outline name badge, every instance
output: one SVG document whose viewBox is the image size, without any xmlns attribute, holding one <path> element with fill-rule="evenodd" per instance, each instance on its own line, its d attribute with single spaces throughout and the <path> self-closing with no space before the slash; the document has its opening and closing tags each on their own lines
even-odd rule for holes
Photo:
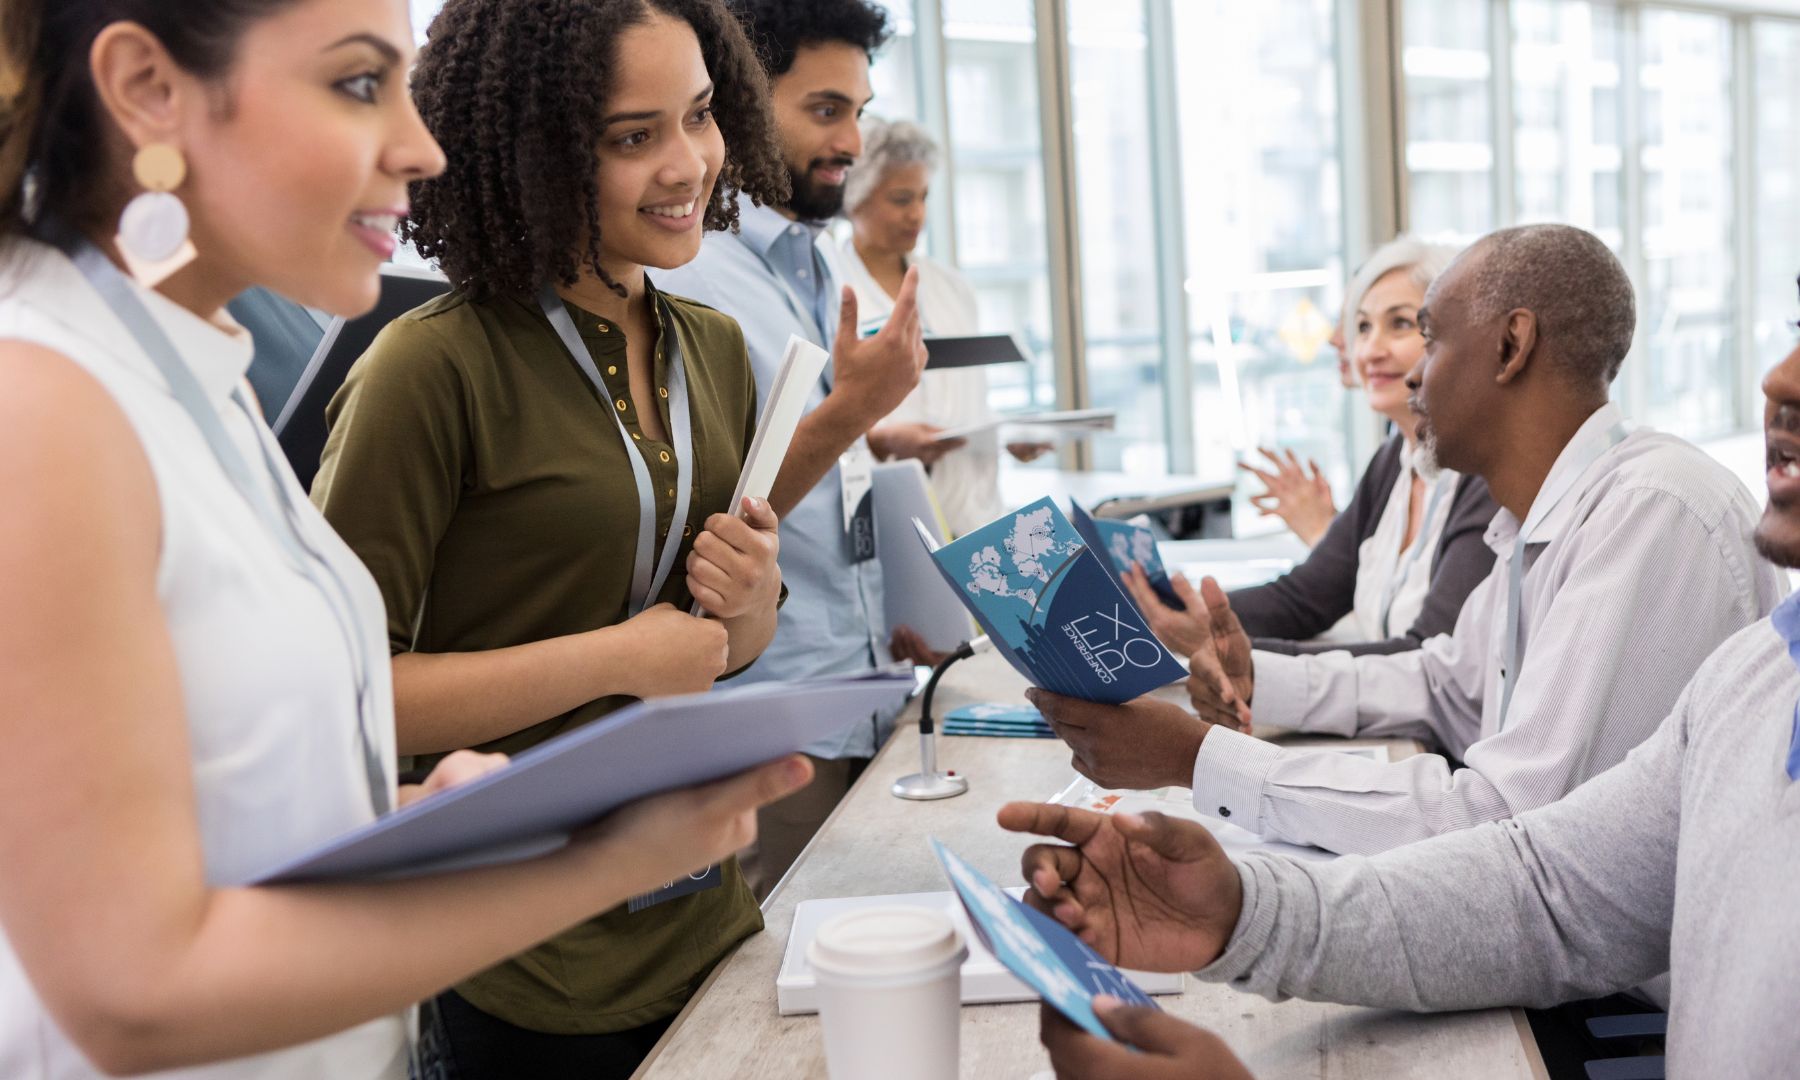
<svg viewBox="0 0 1800 1080">
<path fill-rule="evenodd" d="M 653 892 L 634 897 L 628 903 L 628 913 L 636 913 L 669 900 L 707 890 L 722 885 L 722 872 L 718 865 L 713 865 L 700 872 L 666 884 Z"/>
<path fill-rule="evenodd" d="M 845 530 L 850 546 L 852 562 L 864 562 L 876 558 L 876 547 L 872 500 L 872 479 L 874 458 L 865 438 L 860 437 L 840 458 L 838 464 L 841 481 L 842 503 Z"/>
</svg>

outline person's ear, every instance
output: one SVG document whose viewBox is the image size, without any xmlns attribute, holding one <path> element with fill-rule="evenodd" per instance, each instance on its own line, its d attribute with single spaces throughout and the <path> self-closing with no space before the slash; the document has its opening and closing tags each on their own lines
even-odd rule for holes
<svg viewBox="0 0 1800 1080">
<path fill-rule="evenodd" d="M 1515 309 L 1507 314 L 1500 337 L 1499 364 L 1496 380 L 1497 385 L 1507 385 L 1522 377 L 1534 357 L 1537 336 L 1536 315 L 1528 309 Z"/>
<path fill-rule="evenodd" d="M 172 144 L 180 150 L 184 110 L 193 107 L 194 83 L 169 54 L 160 40 L 144 26 L 131 22 L 116 22 L 105 27 L 96 38 L 89 53 L 90 70 L 101 105 L 133 149 L 156 143 Z"/>
</svg>

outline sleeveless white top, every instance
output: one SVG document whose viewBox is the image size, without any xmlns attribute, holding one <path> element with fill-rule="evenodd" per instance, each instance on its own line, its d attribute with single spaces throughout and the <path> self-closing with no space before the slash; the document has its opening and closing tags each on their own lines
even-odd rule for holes
<svg viewBox="0 0 1800 1080">
<path fill-rule="evenodd" d="M 201 435 L 134 339 L 66 257 L 42 244 L 20 242 L 0 255 L 0 339 L 29 341 L 53 349 L 79 365 L 109 390 L 136 432 L 157 484 L 162 527 L 157 589 L 178 659 L 208 884 L 235 885 L 374 817 L 358 734 L 354 668 L 332 611 L 227 478 Z M 406 1018 L 397 1014 L 309 1044 L 250 1058 L 155 1075 L 186 1080 L 402 1079 L 406 1073 Z M 208 323 L 150 290 L 137 291 L 193 371 L 258 479 L 275 489 L 258 444 L 274 445 L 262 420 L 250 418 L 227 397 L 243 380 L 253 352 L 247 332 Z M 55 1026 L 7 940 L 0 939 L 0 1076 L 10 1080 L 85 1080 L 102 1075 Z M 374 737 L 390 778 L 394 775 L 394 725 L 384 606 L 371 576 L 313 508 L 284 465 L 280 480 L 308 538 L 350 587 L 359 617 L 365 621 Z"/>
</svg>

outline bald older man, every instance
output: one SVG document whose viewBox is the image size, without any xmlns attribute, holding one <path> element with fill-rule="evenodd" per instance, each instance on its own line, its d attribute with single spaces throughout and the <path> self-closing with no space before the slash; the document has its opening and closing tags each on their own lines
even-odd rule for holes
<svg viewBox="0 0 1800 1080">
<path fill-rule="evenodd" d="M 1410 377 L 1424 446 L 1443 467 L 1484 478 L 1501 508 L 1485 537 L 1497 560 L 1492 574 L 1469 596 L 1452 633 L 1429 639 L 1414 653 L 1355 657 L 1343 652 L 1289 656 L 1252 650 L 1218 587 L 1206 582 L 1206 647 L 1194 653 L 1188 690 L 1197 714 L 1150 698 L 1110 708 L 1033 690 L 1032 698 L 1073 750 L 1075 768 L 1107 787 L 1192 786 L 1196 808 L 1260 834 L 1342 852 L 1371 853 L 1551 804 L 1647 739 L 1705 658 L 1733 633 L 1767 615 L 1787 592 L 1783 575 L 1757 557 L 1752 539 L 1760 507 L 1740 482 L 1687 442 L 1626 424 L 1608 391 L 1632 343 L 1636 312 L 1631 284 L 1617 259 L 1591 233 L 1542 224 L 1496 232 L 1467 249 L 1434 283 L 1419 314 L 1428 349 Z M 1391 763 L 1326 752 L 1284 749 L 1241 733 L 1252 715 L 1261 724 L 1341 736 L 1414 736 L 1441 751 Z"/>
</svg>

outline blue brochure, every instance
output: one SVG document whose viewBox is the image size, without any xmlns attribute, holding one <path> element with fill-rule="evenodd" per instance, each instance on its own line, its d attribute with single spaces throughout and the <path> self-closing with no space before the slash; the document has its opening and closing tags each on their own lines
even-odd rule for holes
<svg viewBox="0 0 1800 1080">
<path fill-rule="evenodd" d="M 1173 610 L 1186 611 L 1185 604 L 1175 592 L 1157 548 L 1153 533 L 1147 526 L 1128 520 L 1095 519 L 1072 498 L 1070 522 L 1090 547 L 1107 554 L 1116 573 L 1123 575 L 1134 562 L 1142 567 L 1152 588 L 1162 602 Z"/>
<path fill-rule="evenodd" d="M 1090 548 L 1049 498 L 1043 498 L 932 551 L 933 560 L 998 649 L 1017 670 L 1037 686 L 1065 696 L 1109 704 L 1121 703 L 1186 677 L 1187 672 L 1151 632 L 1104 557 Z M 921 539 L 932 549 L 932 540 L 921 530 Z"/>
<path fill-rule="evenodd" d="M 1025 704 L 976 703 L 952 709 L 940 723 L 940 731 L 947 736 L 1027 737 L 1048 738 L 1056 737 L 1049 724 L 1035 708 Z"/>
<path fill-rule="evenodd" d="M 1072 1022 L 1100 1038 L 1117 1041 L 1096 1016 L 1091 1000 L 1104 992 L 1128 1004 L 1160 1008 L 1141 988 L 1062 925 L 1010 895 L 932 837 L 933 849 L 983 945 L 1011 972 Z"/>
<path fill-rule="evenodd" d="M 706 783 L 793 752 L 904 701 L 916 685 L 912 670 L 879 671 L 789 683 L 759 683 L 636 703 L 517 755 L 505 767 L 411 804 L 309 851 L 272 865 L 249 883 L 272 883 L 405 877 L 529 858 L 565 846 L 573 832 L 625 804 L 659 792 Z"/>
</svg>

